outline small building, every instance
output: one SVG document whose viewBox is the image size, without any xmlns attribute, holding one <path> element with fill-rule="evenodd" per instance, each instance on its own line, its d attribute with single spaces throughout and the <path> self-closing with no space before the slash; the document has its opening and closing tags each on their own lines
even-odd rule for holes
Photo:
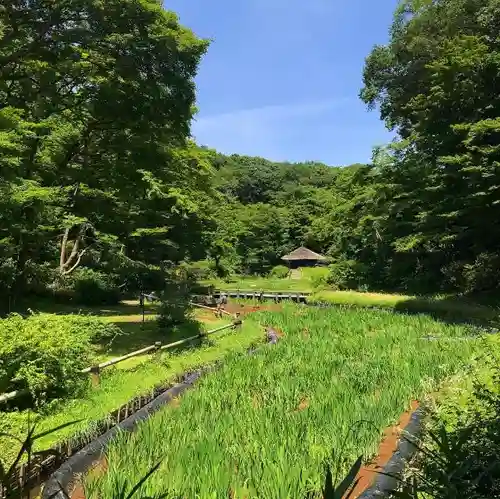
<svg viewBox="0 0 500 499">
<path fill-rule="evenodd" d="M 288 264 L 289 268 L 293 269 L 301 267 L 311 267 L 319 265 L 325 265 L 327 262 L 327 258 L 305 247 L 299 247 L 287 255 L 283 256 L 282 259 L 284 261 Z"/>
</svg>

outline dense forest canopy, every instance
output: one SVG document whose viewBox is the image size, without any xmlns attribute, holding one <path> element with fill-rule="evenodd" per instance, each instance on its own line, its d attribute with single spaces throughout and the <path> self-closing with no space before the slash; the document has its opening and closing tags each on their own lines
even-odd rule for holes
<svg viewBox="0 0 500 499">
<path fill-rule="evenodd" d="M 134 291 L 141 287 L 161 289 L 166 270 L 201 260 L 209 270 L 222 276 L 234 273 L 267 274 L 284 254 L 303 244 L 332 258 L 330 285 L 345 287 L 422 293 L 448 291 L 473 292 L 496 289 L 499 281 L 500 168 L 500 43 L 497 35 L 500 22 L 500 3 L 496 0 L 405 0 L 397 8 L 387 45 L 375 47 L 366 60 L 360 97 L 398 134 L 395 142 L 374 150 L 372 163 L 339 167 L 317 163 L 275 163 L 262 158 L 220 154 L 190 140 L 190 124 L 196 110 L 194 76 L 209 43 L 196 37 L 156 0 L 73 0 L 56 2 L 15 0 L 0 6 L 0 281 L 3 308 L 23 295 L 67 292 L 72 296 L 87 286 Z"/>
</svg>

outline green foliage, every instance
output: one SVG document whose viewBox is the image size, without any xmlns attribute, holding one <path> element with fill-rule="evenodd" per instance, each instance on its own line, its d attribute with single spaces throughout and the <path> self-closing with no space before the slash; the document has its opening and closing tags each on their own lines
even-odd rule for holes
<svg viewBox="0 0 500 499">
<path fill-rule="evenodd" d="M 149 464 L 163 457 L 161 468 L 142 489 L 144 495 L 165 493 L 175 497 L 181 495 L 192 497 L 197 495 L 223 497 L 303 497 L 309 492 L 318 493 L 323 487 L 322 465 L 326 461 L 342 474 L 347 473 L 360 454 L 371 455 L 378 447 L 381 431 L 399 417 L 408 402 L 434 386 L 433 382 L 447 376 L 469 359 L 480 341 L 468 336 L 471 331 L 467 327 L 446 325 L 426 317 L 413 317 L 387 312 L 360 310 L 318 309 L 291 305 L 276 313 L 258 313 L 255 317 L 262 323 L 278 328 L 286 336 L 275 346 L 264 347 L 251 356 L 232 355 L 218 372 L 201 380 L 198 389 L 184 393 L 179 407 L 167 407 L 151 418 L 134 433 L 121 434 L 107 449 L 108 473 L 98 477 L 87 477 L 86 498 L 106 497 L 125 485 L 124 466 L 133 472 L 126 477 L 133 480 L 142 475 Z M 336 468 L 331 456 L 332 447 L 340 452 Z M 422 341 L 424 333 L 439 337 L 437 341 Z M 359 424 L 359 420 L 372 421 L 374 426 Z"/>
<path fill-rule="evenodd" d="M 274 267 L 273 267 L 271 271 L 269 273 L 269 277 L 272 278 L 282 279 L 287 278 L 290 272 L 289 268 L 283 265 L 278 265 Z"/>
<path fill-rule="evenodd" d="M 439 0 L 432 2 L 407 0 L 398 7 L 387 45 L 375 47 L 366 60 L 361 98 L 371 107 L 379 107 L 381 116 L 399 136 L 390 146 L 375 148 L 371 165 L 354 165 L 344 168 L 331 168 L 315 163 L 274 163 L 261 158 L 206 152 L 215 172 L 215 184 L 219 192 L 209 256 L 215 260 L 219 278 L 231 272 L 264 275 L 280 262 L 280 257 L 295 247 L 305 245 L 332 258 L 336 263 L 332 270 L 331 282 L 340 289 L 353 288 L 388 290 L 410 294 L 446 293 L 450 292 L 473 293 L 498 290 L 497 242 L 500 237 L 500 205 L 498 201 L 500 150 L 498 146 L 500 101 L 496 89 L 500 64 L 500 47 L 496 33 L 500 15 L 496 0 Z M 231 263 L 223 271 L 220 263 L 224 255 Z"/>
<path fill-rule="evenodd" d="M 496 193 L 500 184 L 498 168 L 499 98 L 495 90 L 498 78 L 500 48 L 495 26 L 500 20 L 497 0 L 442 0 L 427 2 L 408 1 L 402 2 L 396 13 L 389 44 L 375 47 L 367 59 L 364 71 L 364 87 L 360 96 L 371 107 L 379 106 L 381 116 L 399 135 L 399 142 L 394 143 L 388 155 L 378 156 L 378 178 L 374 185 L 372 200 L 357 218 L 363 225 L 364 240 L 352 254 L 357 260 L 361 259 L 377 272 L 371 276 L 383 284 L 420 292 L 451 290 L 467 292 L 486 287 L 495 287 L 496 263 L 485 261 L 484 254 L 495 254 L 499 233 L 498 224 L 489 222 L 500 216 Z M 371 226 L 376 237 L 370 241 L 367 230 Z"/>
<path fill-rule="evenodd" d="M 18 474 L 18 465 L 25 460 L 29 466 L 33 457 L 45 458 L 50 457 L 54 457 L 59 460 L 61 459 L 61 453 L 55 450 L 34 451 L 35 444 L 41 437 L 57 432 L 75 423 L 71 422 L 38 434 L 36 425 L 29 424 L 22 440 L 7 432 L 2 434 L 2 437 L 10 439 L 15 442 L 14 446 L 16 454 L 16 458 L 8 467 L 4 467 L 0 460 L 0 492 L 1 496 L 11 499 L 23 499 L 27 492 L 17 484 Z"/>
<path fill-rule="evenodd" d="M 60 451 L 53 449 L 38 451 L 33 450 L 37 442 L 44 437 L 58 432 L 78 422 L 78 421 L 63 424 L 47 431 L 38 433 L 36 425 L 29 425 L 24 440 L 20 440 L 16 436 L 6 433 L 2 435 L 5 438 L 9 438 L 16 442 L 16 448 L 18 443 L 20 444 L 16 458 L 8 468 L 4 468 L 0 461 L 0 494 L 4 497 L 11 499 L 23 499 L 28 491 L 24 487 L 17 484 L 18 474 L 18 465 L 22 463 L 26 459 L 26 463 L 29 467 L 34 457 L 41 458 L 55 457 L 59 462 L 62 458 Z M 125 490 L 119 491 L 113 495 L 113 499 L 130 499 L 135 496 L 139 489 L 158 468 L 160 463 L 154 466 L 136 483 L 130 484 L 131 492 L 126 492 Z M 67 491 L 61 485 L 58 491 L 65 497 L 70 497 Z"/>
<path fill-rule="evenodd" d="M 36 433 L 36 425 L 29 426 L 24 440 L 19 440 L 20 446 L 16 458 L 8 468 L 4 468 L 0 462 L 0 494 L 11 499 L 22 499 L 25 495 L 25 489 L 17 485 L 17 467 L 25 458 L 29 467 L 33 457 L 53 456 L 60 461 L 62 455 L 56 450 L 33 451 L 36 443 L 42 437 L 53 434 L 78 422 L 78 421 L 66 423 L 42 433 Z M 353 489 L 359 481 L 356 477 L 361 467 L 363 457 L 359 457 L 347 475 L 335 489 L 330 465 L 326 464 L 325 483 L 323 493 L 324 499 L 342 499 L 346 493 L 345 499 L 349 499 L 352 495 Z M 161 464 L 161 460 L 149 470 L 146 474 L 135 483 L 128 483 L 110 497 L 114 499 L 130 499 L 139 492 L 145 483 L 157 470 Z M 17 437 L 8 433 L 4 433 L 3 438 L 11 438 L 17 442 Z M 65 497 L 69 497 L 68 491 L 61 487 L 60 491 Z M 163 493 L 157 497 L 164 497 Z"/>
<path fill-rule="evenodd" d="M 142 292 L 155 292 L 160 291 L 163 289 L 166 276 L 164 269 L 160 266 L 154 265 L 149 265 L 141 263 L 138 264 L 134 262 L 134 264 L 121 267 L 118 269 L 120 282 L 123 282 L 122 288 L 123 292 L 136 297 Z"/>
<path fill-rule="evenodd" d="M 117 333 L 116 327 L 95 317 L 74 315 L 62 316 L 47 314 L 35 314 L 25 319 L 16 313 L 0 321 L 0 393 L 16 390 L 28 389 L 38 403 L 45 398 L 61 397 L 73 393 L 86 384 L 86 379 L 78 371 L 90 365 L 93 357 L 92 342 L 102 341 Z"/>
<path fill-rule="evenodd" d="M 14 308 L 16 300 L 33 293 L 43 293 L 57 281 L 71 279 L 79 267 L 90 267 L 98 273 L 76 281 L 75 290 L 88 304 L 92 293 L 98 302 L 111 301 L 113 277 L 105 278 L 102 274 L 126 276 L 128 269 L 160 267 L 162 262 L 203 257 L 203 229 L 210 216 L 207 207 L 211 189 L 211 170 L 205 154 L 188 139 L 195 99 L 194 75 L 208 44 L 180 24 L 175 14 L 167 11 L 155 0 L 84 0 L 80 2 L 53 1 L 48 8 L 44 3 L 29 4 L 15 0 L 0 10 L 0 25 L 2 29 L 0 91 L 0 275 L 2 307 L 8 310 Z"/>
<path fill-rule="evenodd" d="M 163 290 L 160 295 L 161 304 L 158 311 L 159 315 L 158 319 L 158 323 L 160 327 L 167 330 L 170 328 L 176 327 L 190 320 L 191 311 L 190 298 L 196 285 L 196 280 L 188 268 L 180 266 L 176 271 L 170 271 L 168 276 L 165 282 Z"/>
<path fill-rule="evenodd" d="M 213 264 L 208 260 L 200 260 L 202 261 L 193 262 L 185 265 L 184 267 L 187 269 L 188 273 L 198 280 L 207 280 L 215 277 L 215 270 Z"/>
<path fill-rule="evenodd" d="M 326 278 L 326 282 L 335 289 L 341 290 L 356 289 L 361 281 L 362 275 L 360 271 L 361 265 L 354 260 L 346 260 L 342 259 L 337 262 L 332 264 L 328 267 L 329 273 Z"/>
<path fill-rule="evenodd" d="M 144 362 L 131 368 L 122 369 L 123 364 L 102 371 L 99 389 L 90 389 L 76 398 L 63 400 L 56 404 L 39 408 L 1 413 L 0 422 L 0 433 L 6 432 L 19 439 L 23 438 L 28 425 L 36 417 L 40 431 L 44 431 L 73 420 L 81 420 L 78 424 L 65 429 L 56 435 L 48 435 L 37 442 L 34 450 L 42 450 L 50 447 L 61 441 L 82 436 L 92 439 L 96 437 L 96 430 L 112 411 L 138 396 L 150 393 L 158 385 L 168 385 L 175 382 L 180 374 L 223 359 L 226 355 L 236 352 L 246 352 L 251 345 L 261 340 L 263 336 L 262 327 L 248 318 L 244 322 L 240 333 L 226 331 L 211 336 L 210 341 L 174 352 L 171 350 L 143 358 Z M 16 456 L 11 440 L 0 437 L 0 461 L 9 466 Z M 186 328 L 182 328 L 173 336 L 169 334 L 164 341 L 172 341 L 198 333 L 199 327 L 193 332 L 192 324 L 188 324 Z M 209 323 L 204 325 L 204 330 L 212 329 L 222 324 Z M 150 345 L 150 341 L 140 346 Z M 129 348 L 123 353 L 129 353 Z"/>
<path fill-rule="evenodd" d="M 409 471 L 409 476 L 401 483 L 401 490 L 396 497 L 411 499 L 424 496 L 439 499 L 462 496 L 462 497 L 482 499 L 497 497 L 500 493 L 500 465 L 498 461 L 498 454 L 500 450 L 500 426 L 497 413 L 500 409 L 500 370 L 498 362 L 498 340 L 495 351 L 489 350 L 479 360 L 480 368 L 467 374 L 475 378 L 473 389 L 465 404 L 457 403 L 464 393 L 459 384 L 455 392 L 449 393 L 438 402 L 438 409 L 431 416 L 423 443 L 419 445 L 420 452 L 415 464 Z"/>
<path fill-rule="evenodd" d="M 318 289 L 323 287 L 328 284 L 328 278 L 330 274 L 329 268 L 325 267 L 313 267 L 309 268 L 305 267 L 300 269 L 303 278 L 311 280 L 311 284 L 314 289 Z"/>
<path fill-rule="evenodd" d="M 71 301 L 72 303 L 91 306 L 96 305 L 113 305 L 119 303 L 121 294 L 117 284 L 117 276 L 90 268 L 82 267 L 77 269 L 72 273 L 66 276 L 60 276 L 52 286 L 55 297 L 64 301 Z"/>
</svg>

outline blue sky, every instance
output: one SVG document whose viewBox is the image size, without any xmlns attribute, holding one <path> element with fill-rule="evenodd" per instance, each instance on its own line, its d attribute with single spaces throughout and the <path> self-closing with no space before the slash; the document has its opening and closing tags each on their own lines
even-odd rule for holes
<svg viewBox="0 0 500 499">
<path fill-rule="evenodd" d="M 378 111 L 369 112 L 357 96 L 362 84 L 362 70 L 365 58 L 375 43 L 385 43 L 397 0 L 165 0 L 164 7 L 178 13 L 182 22 L 200 36 L 214 39 L 201 65 L 197 79 L 199 113 L 191 129 L 198 143 L 228 154 L 233 153 L 259 156 L 278 161 L 321 161 L 331 165 L 340 165 L 370 161 L 373 146 L 388 142 L 392 136 L 379 119 Z"/>
</svg>

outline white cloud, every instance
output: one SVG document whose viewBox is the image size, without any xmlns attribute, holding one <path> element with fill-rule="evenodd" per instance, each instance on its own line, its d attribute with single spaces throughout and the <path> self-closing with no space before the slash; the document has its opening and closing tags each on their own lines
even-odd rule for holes
<svg viewBox="0 0 500 499">
<path fill-rule="evenodd" d="M 254 151 L 272 158 L 277 155 L 281 156 L 283 143 L 299 133 L 304 126 L 306 121 L 319 120 L 324 116 L 352 101 L 352 99 L 342 98 L 344 99 L 335 99 L 274 105 L 257 108 L 237 110 L 220 114 L 208 116 L 200 116 L 193 124 L 193 133 L 198 143 L 213 147 L 224 153 L 238 152 L 244 154 L 250 154 Z"/>
<path fill-rule="evenodd" d="M 236 110 L 215 115 L 209 116 L 203 116 L 197 120 L 198 127 L 202 126 L 212 125 L 216 122 L 221 122 L 248 120 L 270 121 L 281 120 L 286 118 L 307 116 L 321 114 L 350 102 L 350 98 L 342 98 L 338 99 L 329 99 L 312 101 L 306 102 L 272 105 L 255 108 Z"/>
</svg>

